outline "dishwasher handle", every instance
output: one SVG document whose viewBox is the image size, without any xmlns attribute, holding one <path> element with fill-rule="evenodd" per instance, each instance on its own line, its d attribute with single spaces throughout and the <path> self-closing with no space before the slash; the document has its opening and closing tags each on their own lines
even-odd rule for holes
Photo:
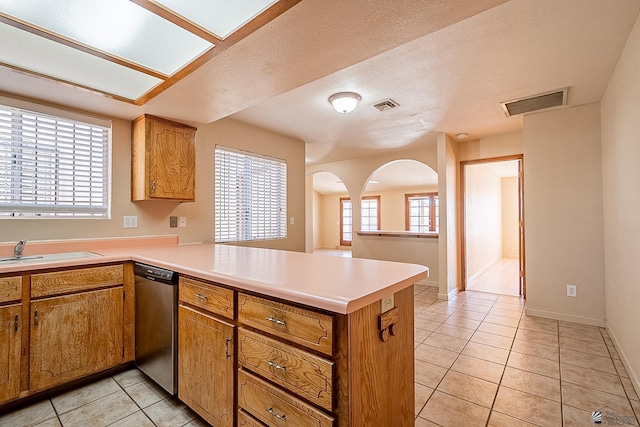
<svg viewBox="0 0 640 427">
<path fill-rule="evenodd" d="M 178 273 L 173 271 L 145 264 L 139 263 L 134 263 L 134 272 L 135 276 L 142 277 L 148 280 L 154 281 L 160 283 L 171 285 L 178 285 Z"/>
</svg>

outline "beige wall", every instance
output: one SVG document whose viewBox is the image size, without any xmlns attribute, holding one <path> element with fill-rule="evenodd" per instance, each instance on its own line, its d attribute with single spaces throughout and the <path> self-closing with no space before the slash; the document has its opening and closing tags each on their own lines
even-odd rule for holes
<svg viewBox="0 0 640 427">
<path fill-rule="evenodd" d="M 476 140 L 464 141 L 458 143 L 458 149 L 459 161 L 465 161 L 485 159 L 523 154 L 523 136 L 522 132 L 515 132 L 506 134 L 492 136 Z"/>
<path fill-rule="evenodd" d="M 461 218 L 459 217 L 458 202 L 460 187 L 460 169 L 458 143 L 446 134 L 439 134 L 437 139 L 438 157 L 440 218 L 439 247 L 439 298 L 448 299 L 460 288 L 461 266 L 461 247 L 458 233 L 461 228 Z"/>
<path fill-rule="evenodd" d="M 602 179 L 602 162 L 600 138 L 600 104 L 589 104 L 524 116 L 525 198 L 527 298 L 527 313 L 534 315 L 603 326 L 605 317 Z M 577 284 L 577 298 L 566 297 L 566 284 Z"/>
<path fill-rule="evenodd" d="M 260 242 L 257 246 L 304 251 L 304 144 L 300 141 L 227 119 L 210 124 L 199 126 L 197 136 L 196 203 L 182 203 L 163 201 L 130 202 L 131 153 L 131 121 L 112 118 L 112 195 L 110 219 L 63 219 L 21 218 L 0 220 L 0 241 L 11 242 L 22 239 L 31 240 L 44 240 L 78 238 L 96 238 L 130 236 L 178 234 L 181 242 L 213 242 L 213 191 L 214 187 L 213 150 L 216 143 L 286 159 L 288 166 L 288 214 L 295 217 L 295 225 L 289 225 L 288 239 Z M 187 216 L 187 228 L 169 228 L 169 216 Z M 124 215 L 138 215 L 138 228 L 126 229 L 122 228 Z"/>
<path fill-rule="evenodd" d="M 313 249 L 324 248 L 324 240 L 322 235 L 323 225 L 323 217 L 322 212 L 323 202 L 323 196 L 319 193 L 311 189 L 313 196 L 313 203 L 311 207 L 313 211 L 312 224 L 312 233 Z M 331 246 L 325 246 L 328 248 Z"/>
<path fill-rule="evenodd" d="M 467 281 L 477 277 L 502 258 L 502 179 L 492 171 L 484 164 L 473 164 L 465 166 L 465 231 L 466 269 Z"/>
<path fill-rule="evenodd" d="M 502 196 L 502 256 L 508 258 L 518 258 L 519 254 L 519 239 L 518 210 L 519 206 L 518 199 L 518 179 L 514 177 L 501 178 Z"/>
<path fill-rule="evenodd" d="M 640 393 L 640 335 L 638 327 L 640 323 L 640 228 L 637 223 L 640 210 L 640 193 L 637 186 L 640 181 L 640 145 L 639 141 L 640 129 L 640 37 L 640 19 L 635 25 L 601 102 L 604 212 L 604 230 L 606 317 L 607 327 L 616 344 L 617 349 L 636 388 Z"/>
</svg>

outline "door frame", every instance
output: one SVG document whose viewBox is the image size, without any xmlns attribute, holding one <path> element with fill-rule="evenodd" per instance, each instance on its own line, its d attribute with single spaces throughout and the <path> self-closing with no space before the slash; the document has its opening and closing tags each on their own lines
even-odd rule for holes
<svg viewBox="0 0 640 427">
<path fill-rule="evenodd" d="M 523 154 L 512 155 L 464 161 L 460 161 L 460 215 L 461 233 L 460 244 L 461 250 L 460 254 L 461 260 L 461 287 L 462 291 L 466 290 L 467 283 L 466 250 L 466 229 L 465 200 L 466 196 L 465 175 L 465 169 L 467 165 L 473 165 L 506 161 L 518 160 L 518 191 L 519 257 L 519 290 L 520 296 L 526 298 L 526 270 L 525 247 L 525 230 L 524 207 L 524 158 Z"/>
</svg>

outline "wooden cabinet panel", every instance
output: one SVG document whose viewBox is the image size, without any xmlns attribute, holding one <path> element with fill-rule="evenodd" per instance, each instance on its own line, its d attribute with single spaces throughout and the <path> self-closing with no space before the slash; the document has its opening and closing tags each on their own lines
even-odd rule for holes
<svg viewBox="0 0 640 427">
<path fill-rule="evenodd" d="M 20 393 L 21 342 L 22 324 L 21 314 L 22 304 L 17 304 L 9 306 L 0 307 L 0 403 L 17 398 Z"/>
<path fill-rule="evenodd" d="M 330 411 L 332 410 L 332 395 L 333 363 L 317 356 L 280 342 L 240 328 L 238 339 L 238 362 L 240 366 L 252 371 L 302 397 L 325 408 Z"/>
<path fill-rule="evenodd" d="M 238 319 L 241 323 L 316 350 L 328 355 L 332 355 L 333 341 L 333 320 L 331 316 L 289 305 L 245 294 L 238 293 Z"/>
<path fill-rule="evenodd" d="M 185 277 L 180 277 L 179 290 L 179 296 L 180 300 L 210 312 L 224 316 L 233 319 L 234 315 L 234 302 L 232 290 L 201 281 Z"/>
<path fill-rule="evenodd" d="M 180 305 L 178 315 L 179 319 L 178 358 L 179 362 L 178 383 L 178 395 L 180 399 L 209 423 L 218 427 L 232 426 L 234 421 L 234 326 L 223 322 L 188 307 Z"/>
<path fill-rule="evenodd" d="M 30 368 L 30 392 L 37 391 L 97 372 L 122 363 L 123 343 L 123 288 L 120 287 L 38 300 L 31 303 Z"/>
<path fill-rule="evenodd" d="M 22 291 L 22 276 L 14 276 L 10 277 L 0 277 L 0 303 L 15 301 L 19 301 L 21 299 Z"/>
<path fill-rule="evenodd" d="M 123 284 L 123 265 L 114 265 L 112 266 L 105 266 L 74 269 L 53 272 L 34 274 L 31 277 L 31 297 L 34 298 L 81 291 Z"/>
<path fill-rule="evenodd" d="M 132 160 L 132 201 L 142 200 L 163 199 L 168 200 L 195 201 L 195 143 L 196 129 L 189 126 L 152 116 L 145 115 L 133 121 Z"/>
<path fill-rule="evenodd" d="M 239 427 L 263 427 L 266 425 L 249 415 L 244 411 L 239 409 L 238 414 L 238 423 L 237 423 Z"/>
<path fill-rule="evenodd" d="M 334 419 L 311 406 L 281 391 L 241 369 L 238 373 L 238 405 L 252 415 L 269 426 L 324 427 L 332 427 Z"/>
</svg>

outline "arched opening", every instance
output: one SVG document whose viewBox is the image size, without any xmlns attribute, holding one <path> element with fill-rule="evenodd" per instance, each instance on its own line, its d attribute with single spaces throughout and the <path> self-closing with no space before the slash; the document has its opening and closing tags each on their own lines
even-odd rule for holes
<svg viewBox="0 0 640 427">
<path fill-rule="evenodd" d="M 350 200 L 347 188 L 340 178 L 332 172 L 315 172 L 312 177 L 313 184 L 312 207 L 312 229 L 313 253 L 320 254 L 351 257 L 351 248 L 350 243 L 353 230 L 352 216 L 348 211 L 352 213 L 352 209 L 345 209 L 345 201 Z M 347 240 L 350 244 L 345 244 Z"/>
</svg>

